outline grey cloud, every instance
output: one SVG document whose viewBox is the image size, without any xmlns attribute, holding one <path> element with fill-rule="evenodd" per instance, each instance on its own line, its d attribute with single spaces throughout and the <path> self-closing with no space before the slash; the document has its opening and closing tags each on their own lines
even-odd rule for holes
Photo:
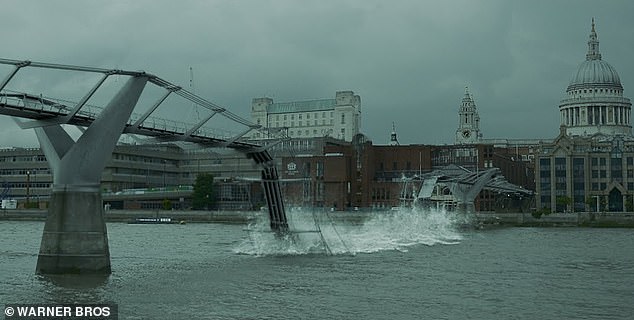
<svg viewBox="0 0 634 320">
<path fill-rule="evenodd" d="M 194 68 L 194 92 L 245 117 L 249 116 L 251 98 L 265 95 L 281 101 L 332 97 L 337 90 L 352 90 L 361 95 L 363 108 L 362 131 L 377 143 L 386 143 L 394 121 L 402 143 L 452 143 L 457 121 L 457 110 L 466 85 L 474 93 L 485 137 L 550 138 L 557 134 L 559 117 L 557 107 L 572 73 L 584 58 L 591 17 L 596 17 L 602 56 L 617 69 L 629 97 L 634 90 L 634 62 L 631 57 L 634 4 L 628 1 L 597 2 L 593 1 L 317 1 L 273 1 L 120 1 L 87 2 L 83 1 L 9 1 L 0 13 L 4 26 L 0 33 L 4 42 L 1 57 L 114 68 L 147 70 L 184 87 L 189 86 L 189 67 Z M 8 119 L 1 118 L 0 145 L 11 145 L 33 141 L 31 133 L 22 132 Z"/>
</svg>

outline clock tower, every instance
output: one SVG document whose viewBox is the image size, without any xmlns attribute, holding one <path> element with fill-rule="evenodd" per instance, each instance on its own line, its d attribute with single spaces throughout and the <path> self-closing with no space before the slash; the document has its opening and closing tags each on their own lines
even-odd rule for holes
<svg viewBox="0 0 634 320">
<path fill-rule="evenodd" d="M 462 100 L 459 112 L 459 124 L 456 133 L 456 137 L 455 144 L 471 144 L 478 143 L 482 137 L 479 126 L 479 116 L 477 112 L 475 103 L 471 94 L 469 93 L 468 88 L 465 88 L 465 94 Z"/>
</svg>

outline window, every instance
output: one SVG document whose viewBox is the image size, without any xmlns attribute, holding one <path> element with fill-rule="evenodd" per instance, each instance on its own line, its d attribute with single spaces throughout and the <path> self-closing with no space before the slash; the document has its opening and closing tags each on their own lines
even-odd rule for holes
<svg viewBox="0 0 634 320">
<path fill-rule="evenodd" d="M 319 177 L 323 177 L 324 173 L 324 166 L 323 162 L 317 162 L 316 165 L 316 176 Z"/>
<path fill-rule="evenodd" d="M 341 124 L 345 124 L 345 114 L 342 114 L 341 117 Z"/>
</svg>

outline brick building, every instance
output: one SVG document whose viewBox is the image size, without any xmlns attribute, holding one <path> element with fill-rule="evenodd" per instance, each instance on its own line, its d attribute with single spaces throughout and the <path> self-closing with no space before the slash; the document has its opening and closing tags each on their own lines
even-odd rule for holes
<svg viewBox="0 0 634 320">
<path fill-rule="evenodd" d="M 338 210 L 353 210 L 357 208 L 389 208 L 400 205 L 403 178 L 426 173 L 453 164 L 473 170 L 495 167 L 500 169 L 509 182 L 534 191 L 533 164 L 513 155 L 514 150 L 485 144 L 467 145 L 390 145 L 376 145 L 359 134 L 351 143 L 339 142 L 324 145 L 321 155 L 283 157 L 281 175 L 284 180 L 286 201 L 292 206 L 311 206 L 331 208 Z M 488 191 L 482 191 L 476 205 L 477 210 L 490 211 L 496 209 L 496 196 Z"/>
</svg>

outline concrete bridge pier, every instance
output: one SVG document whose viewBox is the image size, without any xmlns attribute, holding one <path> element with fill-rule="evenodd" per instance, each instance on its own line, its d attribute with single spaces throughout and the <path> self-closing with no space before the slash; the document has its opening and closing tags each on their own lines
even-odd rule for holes
<svg viewBox="0 0 634 320">
<path fill-rule="evenodd" d="M 101 200 L 100 185 L 72 186 L 64 186 L 54 186 L 51 194 L 49 211 L 44 229 L 36 268 L 36 272 L 42 274 L 111 274 L 111 268 L 107 232 Z"/>
<path fill-rule="evenodd" d="M 42 274 L 111 274 L 109 246 L 100 189 L 101 175 L 106 163 L 110 158 L 118 140 L 148 80 L 146 76 L 137 76 L 129 79 L 126 83 L 76 142 L 67 133 L 59 124 L 42 123 L 41 127 L 35 128 L 36 134 L 51 169 L 53 177 L 53 187 L 47 219 L 44 229 L 36 268 L 36 272 Z"/>
</svg>

